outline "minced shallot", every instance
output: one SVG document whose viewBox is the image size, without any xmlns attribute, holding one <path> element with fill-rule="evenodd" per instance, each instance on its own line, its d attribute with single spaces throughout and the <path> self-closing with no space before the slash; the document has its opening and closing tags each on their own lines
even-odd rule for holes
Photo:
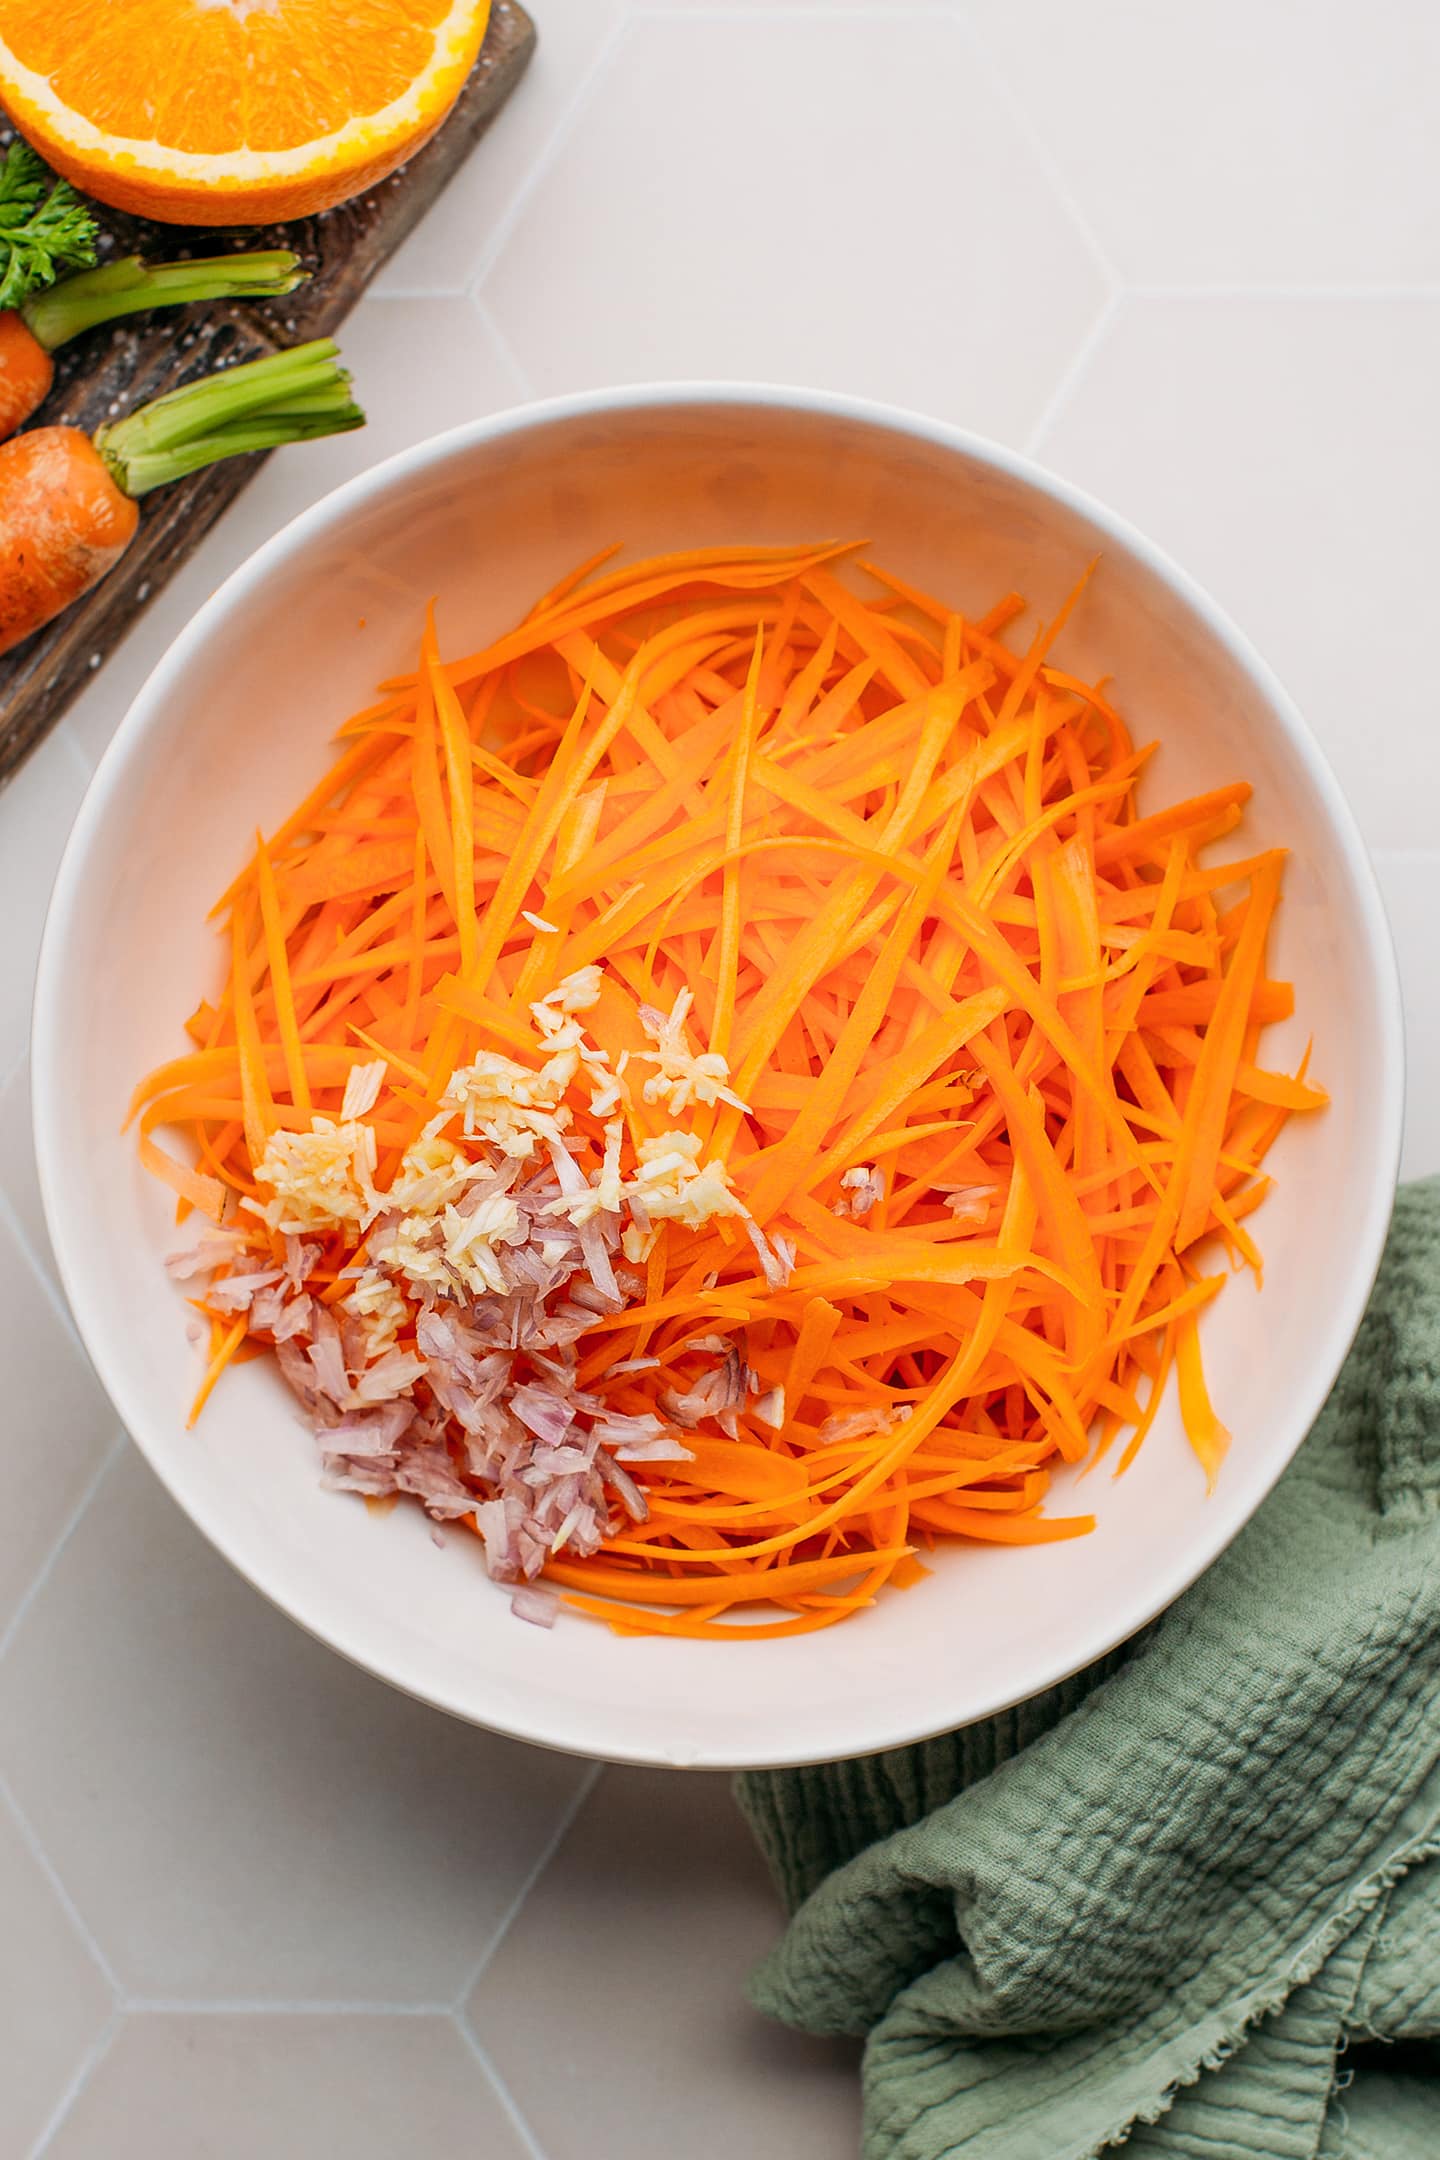
<svg viewBox="0 0 1440 2160">
<path fill-rule="evenodd" d="M 624 1413 L 579 1383 L 577 1341 L 590 1326 L 645 1295 L 636 1267 L 667 1220 L 694 1230 L 721 1216 L 743 1219 L 769 1284 L 788 1281 L 794 1250 L 758 1231 L 697 1135 L 677 1128 L 627 1147 L 627 1078 L 587 1036 L 578 1016 L 600 996 L 600 968 L 582 968 L 532 1007 L 539 1069 L 487 1052 L 453 1074 L 435 1115 L 403 1155 L 387 1189 L 378 1189 L 376 1137 L 364 1120 L 378 1101 L 386 1069 L 381 1059 L 352 1069 L 338 1120 L 314 1116 L 308 1131 L 274 1132 L 259 1167 L 260 1200 L 246 1203 L 282 1241 L 283 1265 L 271 1262 L 241 1235 L 207 1230 L 195 1252 L 171 1261 L 176 1276 L 209 1274 L 208 1304 L 266 1337 L 320 1444 L 325 1485 L 375 1500 L 408 1493 L 438 1522 L 473 1516 L 492 1578 L 517 1585 L 511 1610 L 545 1628 L 555 1620 L 555 1593 L 535 1583 L 552 1554 L 584 1558 L 649 1510 L 644 1488 L 626 1467 L 692 1461 L 683 1433 L 708 1420 L 730 1436 L 759 1385 L 736 1339 L 698 1336 L 684 1350 L 712 1361 L 683 1388 L 661 1393 L 656 1412 Z M 655 1049 L 644 1095 L 674 1117 L 692 1105 L 735 1104 L 723 1058 L 688 1050 L 683 996 L 668 1015 L 644 1014 Z M 360 1248 L 325 1296 L 306 1288 L 331 1233 Z M 603 1153 L 575 1132 L 571 1099 L 588 1090 L 590 1115 L 605 1113 Z M 753 1406 L 767 1424 L 784 1398 L 772 1389 Z M 653 1355 L 620 1360 L 616 1373 L 657 1369 Z"/>
</svg>

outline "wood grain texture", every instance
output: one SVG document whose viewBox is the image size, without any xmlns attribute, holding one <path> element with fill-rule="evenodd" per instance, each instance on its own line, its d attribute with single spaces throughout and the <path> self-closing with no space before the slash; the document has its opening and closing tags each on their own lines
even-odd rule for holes
<svg viewBox="0 0 1440 2160">
<path fill-rule="evenodd" d="M 247 305 L 220 304 L 133 318 L 79 339 L 57 355 L 56 384 L 37 423 L 64 422 L 92 430 L 104 421 L 214 369 L 335 331 L 380 267 L 409 233 L 497 114 L 524 71 L 536 41 L 535 25 L 518 0 L 496 0 L 484 45 L 466 88 L 438 135 L 401 170 L 365 195 L 322 215 L 287 225 L 245 229 L 161 227 L 103 210 L 107 255 L 140 252 L 156 259 L 283 246 L 296 250 L 313 276 L 287 298 Z M 263 462 L 259 455 L 229 460 L 146 498 L 136 539 L 115 572 L 47 629 L 0 659 L 0 789 Z"/>
</svg>

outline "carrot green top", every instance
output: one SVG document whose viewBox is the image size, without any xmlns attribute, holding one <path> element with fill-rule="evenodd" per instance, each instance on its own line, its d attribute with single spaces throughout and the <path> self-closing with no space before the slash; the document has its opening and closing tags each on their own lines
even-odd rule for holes
<svg viewBox="0 0 1440 2160">
<path fill-rule="evenodd" d="M 352 429 L 363 424 L 365 416 L 350 396 L 350 376 L 338 363 L 338 348 L 332 340 L 321 339 L 210 375 L 157 398 L 134 413 L 97 431 L 94 444 L 122 492 L 136 497 L 223 458 Z"/>
<path fill-rule="evenodd" d="M 307 277 L 298 257 L 290 250 L 268 250 L 147 265 L 139 256 L 128 256 L 66 278 L 27 295 L 19 309 L 33 336 L 48 352 L 92 327 L 146 309 L 225 299 L 252 299 L 288 294 Z"/>
</svg>

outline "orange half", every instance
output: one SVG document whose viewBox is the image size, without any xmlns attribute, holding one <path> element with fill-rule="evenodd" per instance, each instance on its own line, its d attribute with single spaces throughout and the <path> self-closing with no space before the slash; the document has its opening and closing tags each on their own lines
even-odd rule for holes
<svg viewBox="0 0 1440 2160">
<path fill-rule="evenodd" d="M 101 202 L 160 221 L 193 224 L 265 223 L 305 215 L 347 200 L 388 174 L 431 136 L 453 105 L 479 52 L 491 0 L 261 0 L 0 0 L 0 99 L 22 133 L 59 172 Z"/>
</svg>

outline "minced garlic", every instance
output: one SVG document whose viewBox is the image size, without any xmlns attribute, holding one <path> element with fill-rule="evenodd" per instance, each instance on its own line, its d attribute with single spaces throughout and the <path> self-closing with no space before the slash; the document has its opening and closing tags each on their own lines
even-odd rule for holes
<svg viewBox="0 0 1440 2160">
<path fill-rule="evenodd" d="M 442 1295 L 452 1295 L 456 1286 L 446 1262 L 443 1247 L 435 1236 L 436 1218 L 431 1215 L 404 1216 L 371 1233 L 370 1250 L 375 1260 L 415 1290 L 430 1289 Z"/>
<path fill-rule="evenodd" d="M 496 1247 L 522 1234 L 520 1211 L 508 1194 L 491 1194 L 472 1211 L 464 1215 L 453 1206 L 446 1208 L 443 1219 L 445 1261 L 454 1274 L 473 1291 L 488 1290 L 501 1295 L 510 1286 L 496 1255 Z"/>
<path fill-rule="evenodd" d="M 471 1064 L 453 1073 L 442 1101 L 444 1108 L 461 1110 L 465 1135 L 481 1137 L 511 1159 L 529 1160 L 540 1139 L 559 1140 L 571 1119 L 561 1100 L 574 1074 L 567 1070 L 563 1053 L 538 1073 L 497 1052 L 482 1052 Z"/>
<path fill-rule="evenodd" d="M 639 1142 L 637 1172 L 624 1188 L 627 1201 L 637 1202 L 650 1221 L 673 1219 L 693 1229 L 716 1217 L 745 1217 L 747 1210 L 730 1188 L 728 1168 L 716 1157 L 700 1165 L 701 1140 L 697 1134 L 672 1131 Z"/>
<path fill-rule="evenodd" d="M 394 1347 L 400 1330 L 408 1325 L 411 1319 L 410 1308 L 390 1277 L 376 1266 L 365 1268 L 341 1302 L 341 1309 L 356 1317 L 364 1329 L 368 1359 L 374 1361 Z"/>
<path fill-rule="evenodd" d="M 355 1121 L 335 1121 L 317 1113 L 308 1130 L 272 1132 L 256 1169 L 257 1182 L 272 1189 L 273 1198 L 263 1204 L 244 1202 L 275 1232 L 297 1235 L 342 1224 L 361 1226 L 375 1211 L 377 1203 L 373 1182 L 377 1159 L 374 1129 Z"/>
<path fill-rule="evenodd" d="M 592 1182 L 582 1191 L 562 1194 L 547 1204 L 543 1212 L 547 1215 L 566 1217 L 579 1228 L 602 1212 L 620 1213 L 624 1205 L 625 1192 L 620 1163 L 620 1153 L 624 1132 L 623 1121 L 613 1120 L 605 1126 L 605 1151 L 600 1170 Z"/>
<path fill-rule="evenodd" d="M 602 970 L 598 964 L 592 963 L 567 976 L 550 992 L 537 1002 L 540 1009 L 553 1008 L 564 1014 L 572 1014 L 592 1008 L 600 998 L 602 983 Z M 532 1013 L 536 1013 L 536 1006 L 531 1006 Z"/>
<path fill-rule="evenodd" d="M 376 1197 L 379 1207 L 429 1215 L 461 1195 L 468 1183 L 489 1173 L 486 1166 L 474 1163 L 456 1143 L 444 1137 L 440 1128 L 450 1121 L 449 1113 L 432 1121 L 419 1138 L 404 1153 L 400 1169 L 387 1192 Z"/>
<path fill-rule="evenodd" d="M 623 1079 L 612 1071 L 608 1052 L 592 1042 L 574 1014 L 594 1004 L 599 996 L 599 967 L 588 967 L 567 978 L 546 998 L 531 1004 L 530 1011 L 548 1057 L 542 1071 L 548 1081 L 566 1091 L 582 1072 L 591 1086 L 590 1113 L 601 1118 L 612 1116 L 627 1098 Z"/>
<path fill-rule="evenodd" d="M 637 1061 L 651 1063 L 658 1069 L 644 1083 L 643 1098 L 649 1104 L 663 1103 L 670 1116 L 678 1116 L 695 1102 L 708 1107 L 721 1100 L 744 1111 L 749 1107 L 728 1086 L 729 1070 L 726 1058 L 715 1050 L 697 1054 L 690 1049 L 685 1031 L 685 1022 L 693 1000 L 691 991 L 685 987 L 678 993 L 668 1016 L 651 1006 L 641 1006 L 639 1014 L 642 1027 L 656 1046 L 654 1051 L 634 1053 Z"/>
<path fill-rule="evenodd" d="M 619 1113 L 630 1102 L 623 1054 L 614 1067 L 577 1018 L 601 997 L 602 971 L 594 964 L 575 971 L 530 1007 L 542 1062 L 537 1069 L 490 1050 L 453 1072 L 435 1116 L 406 1151 L 388 1192 L 375 1191 L 376 1143 L 373 1128 L 357 1119 L 313 1118 L 310 1132 L 275 1133 L 256 1172 L 274 1196 L 258 1211 L 269 1226 L 288 1233 L 350 1227 L 368 1229 L 371 1267 L 347 1295 L 344 1307 L 363 1324 L 377 1355 L 392 1345 L 406 1318 L 402 1289 L 442 1296 L 504 1294 L 512 1287 L 502 1249 L 534 1235 L 508 1190 L 492 1190 L 477 1202 L 472 1187 L 496 1176 L 496 1154 L 510 1163 L 512 1181 L 544 1144 L 564 1190 L 541 1211 L 586 1233 L 598 1215 L 618 1220 L 624 1254 L 635 1263 L 646 1258 L 664 1220 L 695 1230 L 717 1217 L 749 1218 L 718 1156 L 701 1162 L 701 1137 L 677 1128 L 639 1141 L 629 1173 L 623 1159 L 628 1127 Z M 664 1101 L 673 1116 L 692 1104 L 743 1103 L 727 1088 L 728 1066 L 719 1053 L 694 1054 L 684 1039 L 691 994 L 682 990 L 668 1015 L 641 1010 L 656 1051 L 637 1054 L 658 1068 L 644 1086 L 646 1101 Z M 574 1120 L 565 1096 L 588 1084 L 592 1115 L 603 1111 L 604 1149 L 599 1168 L 585 1176 L 580 1149 L 565 1137 Z M 381 1061 L 353 1070 L 345 1101 L 364 1115 L 376 1102 L 386 1067 Z M 466 1139 L 484 1142 L 491 1156 L 478 1160 L 447 1132 L 459 1114 Z M 557 1262 L 571 1248 L 554 1238 Z"/>
</svg>

